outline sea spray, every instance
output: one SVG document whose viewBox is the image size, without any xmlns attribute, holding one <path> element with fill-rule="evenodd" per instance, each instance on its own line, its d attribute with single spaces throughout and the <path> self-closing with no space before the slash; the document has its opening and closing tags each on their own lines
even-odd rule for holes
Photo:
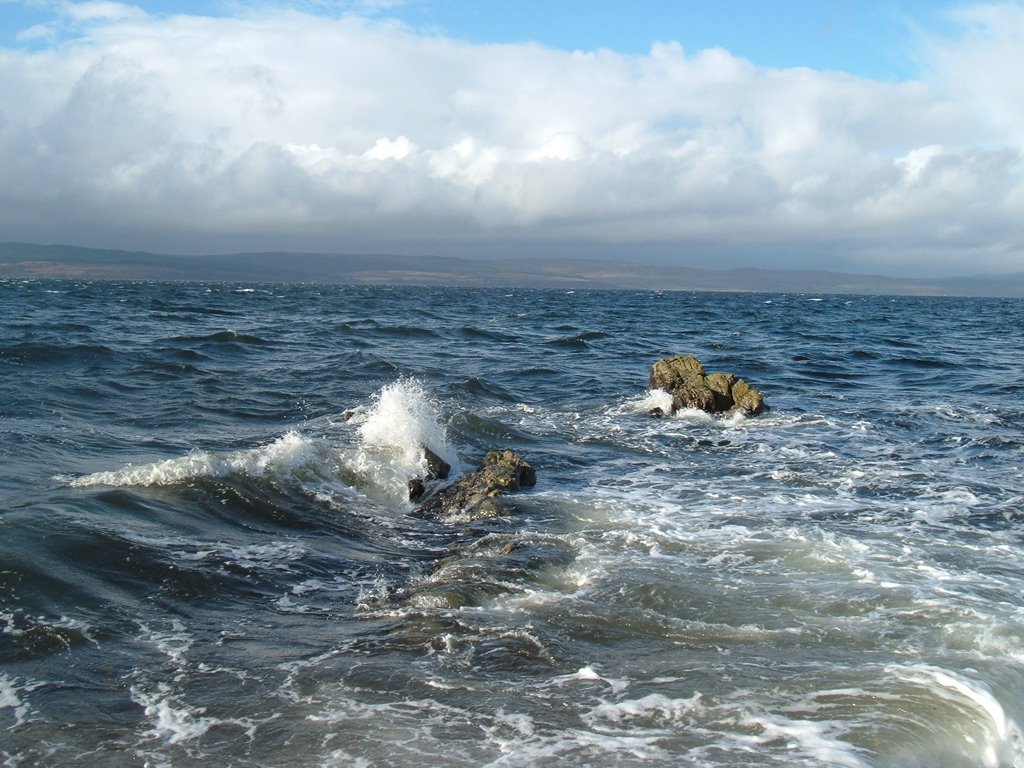
<svg viewBox="0 0 1024 768">
<path fill-rule="evenodd" d="M 440 405 L 416 379 L 403 378 L 384 387 L 375 394 L 373 403 L 361 420 L 358 431 L 360 442 L 355 452 L 353 468 L 384 493 L 385 499 L 397 503 L 408 501 L 408 483 L 411 477 L 427 477 L 427 460 L 424 453 L 424 447 L 435 453 L 458 471 L 459 463 L 458 458 L 448 445 L 447 432 L 441 421 Z"/>
<path fill-rule="evenodd" d="M 293 430 L 289 432 L 265 446 L 233 452 L 223 453 L 194 450 L 181 457 L 136 466 L 129 465 L 118 470 L 97 472 L 71 480 L 70 486 L 82 488 L 96 486 L 156 486 L 173 485 L 200 478 L 224 478 L 232 476 L 260 477 L 294 472 L 320 464 L 315 442 Z"/>
<path fill-rule="evenodd" d="M 359 429 L 363 442 L 368 446 L 390 446 L 400 449 L 402 460 L 415 467 L 422 459 L 422 450 L 425 446 L 447 459 L 455 457 L 445 455 L 448 451 L 446 429 L 441 425 L 439 405 L 425 390 L 421 383 L 413 379 L 403 378 L 381 389 L 374 397 L 375 402 Z"/>
</svg>

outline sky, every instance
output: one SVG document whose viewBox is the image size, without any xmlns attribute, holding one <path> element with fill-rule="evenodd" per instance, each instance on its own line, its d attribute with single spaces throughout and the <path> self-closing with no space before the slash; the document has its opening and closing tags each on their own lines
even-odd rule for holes
<svg viewBox="0 0 1024 768">
<path fill-rule="evenodd" d="M 238 2 L 0 0 L 0 239 L 176 253 L 294 250 L 483 257 L 597 257 L 705 267 L 801 268 L 923 277 L 1024 271 L 1024 3 L 900 0 L 739 2 L 530 0 L 329 0 Z"/>
</svg>

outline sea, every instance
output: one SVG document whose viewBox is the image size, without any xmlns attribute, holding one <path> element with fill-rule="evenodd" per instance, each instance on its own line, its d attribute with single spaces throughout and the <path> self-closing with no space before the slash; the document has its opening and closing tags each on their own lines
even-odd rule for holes
<svg viewBox="0 0 1024 768">
<path fill-rule="evenodd" d="M 57 280 L 0 281 L 0 760 L 3 766 L 278 767 L 673 766 L 1024 767 L 1024 300 L 1006 299 Z M 537 486 L 502 498 L 496 515 L 419 519 L 407 482 L 424 471 L 423 445 L 452 464 L 452 479 L 475 469 L 489 450 L 512 449 L 536 469 Z M 770 410 L 755 418 L 684 410 L 669 419 L 648 414 L 664 397 L 647 389 L 651 364 L 673 354 L 695 354 L 709 371 L 731 372 L 762 391 Z"/>
</svg>

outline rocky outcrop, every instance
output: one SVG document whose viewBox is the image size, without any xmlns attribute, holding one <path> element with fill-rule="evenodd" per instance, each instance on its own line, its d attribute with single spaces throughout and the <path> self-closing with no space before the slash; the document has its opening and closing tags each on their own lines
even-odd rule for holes
<svg viewBox="0 0 1024 768">
<path fill-rule="evenodd" d="M 413 477 L 408 482 L 409 500 L 416 500 L 422 497 L 426 491 L 426 482 L 447 479 L 452 467 L 437 454 L 423 445 L 422 450 L 426 468 L 425 478 Z"/>
<path fill-rule="evenodd" d="M 494 451 L 487 454 L 480 469 L 462 476 L 455 482 L 437 492 L 412 512 L 413 516 L 430 519 L 468 518 L 477 519 L 497 516 L 503 512 L 497 498 L 536 485 L 536 474 L 532 467 L 513 451 Z"/>
<path fill-rule="evenodd" d="M 741 412 L 750 415 L 757 415 L 765 410 L 764 398 L 760 392 L 732 374 L 718 373 L 706 374 L 702 365 L 695 357 L 687 355 L 658 360 L 652 367 L 649 383 L 651 389 L 661 389 L 672 395 L 671 415 L 684 408 L 695 408 L 711 413 Z M 651 415 L 667 415 L 660 409 L 655 409 Z"/>
</svg>

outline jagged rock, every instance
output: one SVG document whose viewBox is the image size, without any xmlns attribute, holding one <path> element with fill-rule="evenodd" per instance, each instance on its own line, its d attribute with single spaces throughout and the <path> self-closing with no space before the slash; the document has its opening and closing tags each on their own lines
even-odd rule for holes
<svg viewBox="0 0 1024 768">
<path fill-rule="evenodd" d="M 762 393 L 751 387 L 744 380 L 738 380 L 733 384 L 732 391 L 732 395 L 734 402 L 734 407 L 748 414 L 755 415 L 762 413 L 766 408 Z"/>
<path fill-rule="evenodd" d="M 438 455 L 427 447 L 423 445 L 422 449 L 427 468 L 426 478 L 414 477 L 408 481 L 409 500 L 415 500 L 421 498 L 426 490 L 426 482 L 445 479 L 449 477 L 451 466 Z"/>
<path fill-rule="evenodd" d="M 536 473 L 528 463 L 512 451 L 494 451 L 487 454 L 481 468 L 465 475 L 429 498 L 410 514 L 417 517 L 434 519 L 455 516 L 469 516 L 473 518 L 493 517 L 501 513 L 500 506 L 494 501 L 500 496 L 534 486 L 536 482 Z"/>
<path fill-rule="evenodd" d="M 658 360 L 652 367 L 649 382 L 651 389 L 662 389 L 673 396 L 671 414 L 683 408 L 695 408 L 711 413 L 739 411 L 751 415 L 761 414 L 765 408 L 763 394 L 732 374 L 718 373 L 706 374 L 702 365 L 695 357 L 687 355 Z"/>
</svg>

